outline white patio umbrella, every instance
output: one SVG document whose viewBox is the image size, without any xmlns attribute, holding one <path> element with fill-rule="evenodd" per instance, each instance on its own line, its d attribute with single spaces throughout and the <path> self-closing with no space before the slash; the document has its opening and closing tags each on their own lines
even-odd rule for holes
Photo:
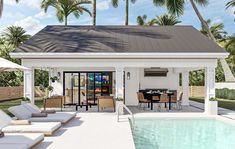
<svg viewBox="0 0 235 149">
<path fill-rule="evenodd" d="M 22 66 L 7 60 L 2 58 L 0 58 L 0 72 L 7 71 L 21 71 L 28 70 L 28 68 Z"/>
</svg>

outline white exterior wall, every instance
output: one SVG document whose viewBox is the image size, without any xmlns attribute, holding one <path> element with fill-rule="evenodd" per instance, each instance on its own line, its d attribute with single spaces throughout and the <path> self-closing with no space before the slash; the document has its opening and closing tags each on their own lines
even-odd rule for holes
<svg viewBox="0 0 235 149">
<path fill-rule="evenodd" d="M 144 68 L 140 68 L 140 89 L 156 88 L 165 89 L 177 90 L 179 87 L 179 74 L 174 72 L 174 70 L 170 68 L 168 70 L 170 71 L 167 73 L 167 77 L 144 77 Z"/>
<path fill-rule="evenodd" d="M 174 69 L 171 69 L 170 67 L 169 71 L 167 75 L 167 77 L 144 77 L 144 68 L 126 68 L 125 71 L 125 76 L 126 74 L 125 81 L 126 82 L 125 89 L 125 104 L 131 106 L 129 105 L 134 106 L 138 105 L 138 101 L 136 93 L 137 91 L 138 93 L 139 89 L 158 88 L 170 89 L 174 90 L 178 90 L 179 88 L 179 74 L 174 72 Z M 127 79 L 127 73 L 130 72 L 131 76 L 130 75 L 130 80 Z"/>
<path fill-rule="evenodd" d="M 126 75 L 125 80 L 125 104 L 128 105 L 138 105 L 137 95 L 136 93 L 138 92 L 139 88 L 139 68 L 125 68 L 125 77 Z M 130 72 L 130 78 L 128 81 L 127 77 L 127 73 Z"/>
</svg>

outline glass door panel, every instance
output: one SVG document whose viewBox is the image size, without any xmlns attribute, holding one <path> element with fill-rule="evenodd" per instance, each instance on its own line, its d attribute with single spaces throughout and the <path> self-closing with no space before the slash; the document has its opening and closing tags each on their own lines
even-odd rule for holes
<svg viewBox="0 0 235 149">
<path fill-rule="evenodd" d="M 112 73 L 106 72 L 104 73 L 102 73 L 102 96 L 110 96 L 111 93 L 112 95 Z"/>
<path fill-rule="evenodd" d="M 95 104 L 95 74 L 93 73 L 87 73 L 87 100 L 89 104 Z"/>
<path fill-rule="evenodd" d="M 101 82 L 102 78 L 101 80 L 102 74 L 100 73 L 95 73 L 95 99 L 97 100 L 99 96 L 103 95 L 101 94 L 102 92 L 101 93 L 102 87 L 102 83 Z"/>
<path fill-rule="evenodd" d="M 65 93 L 64 93 L 66 97 L 66 101 L 64 102 L 67 104 L 71 104 L 78 103 L 78 79 L 79 79 L 78 77 L 78 73 L 65 73 L 65 78 L 64 76 L 65 82 L 64 80 Z"/>
<path fill-rule="evenodd" d="M 86 105 L 87 99 L 86 101 L 87 97 L 87 86 L 86 88 L 87 84 L 86 81 L 87 83 L 87 74 L 85 73 L 80 73 L 80 105 Z"/>
</svg>

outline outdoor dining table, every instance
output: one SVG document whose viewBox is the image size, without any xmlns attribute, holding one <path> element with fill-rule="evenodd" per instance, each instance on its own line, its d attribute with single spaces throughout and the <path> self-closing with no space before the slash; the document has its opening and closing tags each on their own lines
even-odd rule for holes
<svg viewBox="0 0 235 149">
<path fill-rule="evenodd" d="M 159 103 L 160 101 L 161 95 L 164 93 L 157 91 L 148 91 L 150 92 L 146 92 L 147 98 L 149 100 L 150 100 L 151 105 L 150 109 L 153 110 L 153 102 L 154 104 L 153 100 L 153 96 L 158 96 L 159 98 L 160 99 L 155 102 Z M 171 110 L 171 96 L 175 94 L 172 92 L 166 92 L 168 96 L 169 100 L 168 104 L 169 102 L 169 110 Z M 165 105 L 166 107 L 166 102 Z"/>
</svg>

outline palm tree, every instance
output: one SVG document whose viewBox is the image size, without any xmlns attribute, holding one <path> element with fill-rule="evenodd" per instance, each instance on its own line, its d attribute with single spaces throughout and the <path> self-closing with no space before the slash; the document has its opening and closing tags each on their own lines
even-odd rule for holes
<svg viewBox="0 0 235 149">
<path fill-rule="evenodd" d="M 4 0 L 0 0 L 0 18 L 2 15 L 3 10 Z M 18 3 L 20 1 L 18 0 L 14 0 Z"/>
<path fill-rule="evenodd" d="M 26 34 L 26 32 L 22 27 L 16 26 L 9 26 L 11 27 L 7 27 L 6 31 L 3 34 L 3 35 L 5 39 L 5 41 L 9 42 L 7 43 L 15 47 L 17 47 L 24 42 L 28 40 L 31 36 L 32 35 Z"/>
<path fill-rule="evenodd" d="M 168 25 L 170 26 L 175 25 L 179 23 L 180 23 L 182 22 L 178 20 L 176 16 L 167 14 L 163 14 L 165 15 L 157 16 L 156 18 L 152 19 L 151 20 L 147 22 L 147 15 L 139 16 L 137 18 L 137 24 L 143 26 L 151 26 L 155 25 L 164 26 Z"/>
<path fill-rule="evenodd" d="M 79 18 L 83 13 L 84 12 L 88 13 L 91 17 L 91 12 L 86 8 L 82 5 L 85 4 L 91 4 L 91 1 L 85 0 L 43 0 L 41 3 L 41 8 L 44 9 L 45 12 L 47 12 L 47 11 L 50 6 L 55 8 L 56 10 L 56 16 L 59 22 L 65 22 L 65 26 L 67 26 L 68 21 L 68 17 L 71 13 L 77 18 Z"/>
<path fill-rule="evenodd" d="M 234 76 L 235 74 L 235 35 L 230 37 L 229 37 L 225 46 L 225 49 L 228 50 L 226 51 L 230 53 L 228 60 L 230 64 L 230 68 L 234 69 L 233 70 Z"/>
<path fill-rule="evenodd" d="M 217 41 L 212 33 L 208 24 L 204 19 L 198 9 L 196 5 L 197 4 L 202 6 L 206 6 L 209 2 L 209 0 L 153 0 L 153 3 L 157 6 L 166 6 L 168 11 L 172 14 L 178 16 L 183 15 L 184 11 L 185 4 L 189 1 L 193 8 L 196 14 L 204 28 L 207 32 L 208 33 L 208 37 L 215 42 L 217 42 Z M 226 63 L 225 59 L 221 59 L 221 64 L 223 68 L 226 81 L 235 81 L 235 78 L 232 73 L 230 69 L 229 68 L 228 64 Z"/>
<path fill-rule="evenodd" d="M 163 14 L 165 15 L 157 16 L 155 20 L 156 20 L 155 23 L 156 24 L 160 26 L 168 26 L 166 25 L 171 26 L 175 25 L 182 22 L 178 20 L 176 16 L 167 14 Z"/>
<path fill-rule="evenodd" d="M 226 40 L 226 37 L 227 33 L 224 29 L 224 25 L 223 23 L 219 23 L 211 24 L 211 20 L 209 19 L 208 18 L 207 22 L 209 26 L 211 31 L 217 42 L 221 42 Z M 204 27 L 205 26 L 201 25 L 201 31 L 204 35 L 208 36 L 208 32 L 207 31 Z"/>
<path fill-rule="evenodd" d="M 141 26 L 143 26 L 147 25 L 146 21 L 147 19 L 147 15 L 142 15 L 144 16 L 138 16 L 137 19 L 137 24 Z"/>
<path fill-rule="evenodd" d="M 126 4 L 126 9 L 125 16 L 126 14 L 125 21 L 125 25 L 128 26 L 129 22 L 129 0 L 125 0 Z M 112 3 L 113 7 L 117 8 L 119 4 L 119 0 L 112 0 Z M 134 4 L 137 0 L 130 0 L 132 4 L 133 3 Z"/>
<path fill-rule="evenodd" d="M 93 26 L 96 26 L 96 0 L 93 0 L 93 16 L 92 14 L 93 18 Z"/>
</svg>

